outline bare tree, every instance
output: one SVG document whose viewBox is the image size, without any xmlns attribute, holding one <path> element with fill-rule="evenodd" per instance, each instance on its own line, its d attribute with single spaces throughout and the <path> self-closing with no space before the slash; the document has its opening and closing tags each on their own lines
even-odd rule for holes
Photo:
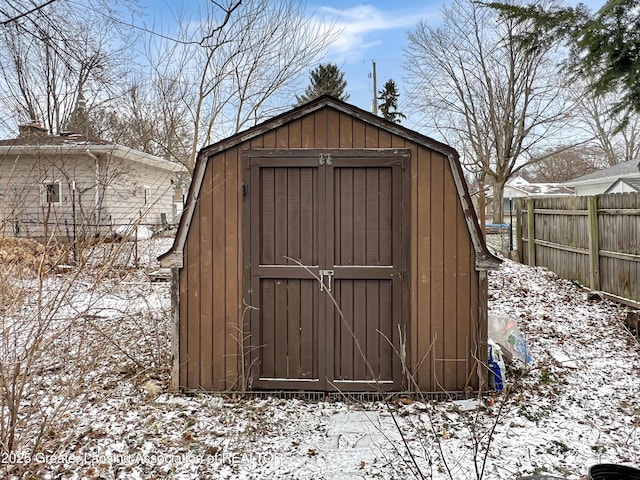
<svg viewBox="0 0 640 480">
<path fill-rule="evenodd" d="M 52 133 L 58 133 L 66 128 L 83 97 L 91 106 L 115 95 L 118 87 L 126 76 L 129 60 L 127 56 L 132 39 L 131 31 L 120 30 L 115 8 L 108 8 L 99 0 L 86 0 L 82 9 L 67 0 L 46 3 L 40 8 L 33 8 L 33 3 L 8 1 L 0 13 L 4 15 L 4 26 L 0 32 L 0 90 L 5 110 L 11 115 L 4 119 L 6 128 L 14 128 L 18 122 L 38 120 Z M 115 0 L 112 5 L 129 6 L 128 0 Z"/>
<path fill-rule="evenodd" d="M 563 78 L 558 73 L 549 50 L 525 48 L 516 39 L 522 28 L 517 26 L 515 21 L 501 20 L 496 13 L 475 2 L 466 0 L 454 0 L 449 7 L 443 9 L 443 25 L 438 28 L 431 27 L 424 21 L 420 21 L 415 29 L 409 33 L 409 44 L 406 51 L 406 65 L 410 75 L 411 95 L 432 130 L 461 150 L 462 163 L 482 182 L 488 181 L 494 186 L 494 222 L 503 222 L 502 200 L 504 183 L 527 163 L 541 159 L 541 154 L 568 120 Z"/>
<path fill-rule="evenodd" d="M 184 164 L 189 157 L 189 139 L 192 135 L 193 129 L 183 107 L 183 101 L 185 97 L 184 86 L 174 78 L 169 78 L 159 75 L 152 75 L 151 78 L 137 78 L 131 81 L 125 95 L 111 102 L 94 108 L 91 117 L 91 122 L 97 136 L 168 160 Z"/>
<path fill-rule="evenodd" d="M 152 71 L 152 81 L 158 90 L 154 94 L 169 109 L 177 112 L 194 128 L 184 148 L 188 151 L 184 164 L 192 170 L 199 147 L 251 126 L 285 106 L 295 104 L 293 87 L 301 73 L 318 60 L 335 37 L 333 27 L 320 22 L 311 22 L 304 16 L 304 4 L 294 0 L 249 0 L 230 4 L 226 9 L 211 2 L 198 20 L 183 18 L 179 20 L 179 33 L 175 39 L 152 36 L 147 43 L 147 58 Z"/>
<path fill-rule="evenodd" d="M 177 33 L 168 36 L 145 28 L 147 69 L 133 72 L 133 62 L 125 55 L 139 28 L 122 21 L 117 6 L 135 7 L 135 0 L 118 0 L 110 7 L 105 0 L 84 0 L 85 9 L 73 8 L 64 0 L 58 0 L 28 11 L 15 1 L 14 9 L 2 11 L 8 24 L 0 35 L 0 47 L 6 54 L 0 61 L 0 84 L 7 109 L 22 121 L 39 120 L 52 134 L 84 124 L 86 132 L 193 167 L 197 152 L 201 146 L 250 126 L 282 108 L 295 103 L 294 86 L 302 72 L 318 60 L 335 37 L 333 26 L 320 21 L 310 21 L 305 15 L 304 4 L 294 0 L 226 0 L 222 2 L 207 2 L 194 18 L 178 18 Z M 16 123 L 13 117 L 4 125 L 14 127 Z"/>
<path fill-rule="evenodd" d="M 573 147 L 565 146 L 561 146 L 544 153 L 544 159 L 540 161 L 530 163 L 521 170 L 521 175 L 531 182 L 550 183 L 558 183 L 565 182 L 583 175 L 588 174 L 598 169 L 606 166 L 603 161 L 602 156 L 599 150 L 592 146 L 582 145 Z"/>
<path fill-rule="evenodd" d="M 577 99 L 574 114 L 579 125 L 592 140 L 595 148 L 598 152 L 604 167 L 611 166 L 635 159 L 640 153 L 640 116 L 635 113 L 614 112 L 612 107 L 619 100 L 620 95 L 609 93 L 605 93 L 599 96 L 595 96 L 586 89 L 578 88 L 575 93 Z"/>
</svg>

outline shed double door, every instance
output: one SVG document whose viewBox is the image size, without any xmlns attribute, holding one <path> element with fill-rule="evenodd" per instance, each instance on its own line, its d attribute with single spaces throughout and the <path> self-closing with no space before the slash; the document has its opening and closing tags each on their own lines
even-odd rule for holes
<svg viewBox="0 0 640 480">
<path fill-rule="evenodd" d="M 394 151 L 280 151 L 249 151 L 248 217 L 244 235 L 249 235 L 248 256 L 249 283 L 247 290 L 249 320 L 245 353 L 252 389 L 289 389 L 357 391 L 398 390 L 402 388 L 400 353 L 407 350 L 400 343 L 405 332 L 406 300 L 403 290 L 404 281 L 403 248 L 406 226 L 403 221 L 403 168 L 406 158 Z"/>
</svg>

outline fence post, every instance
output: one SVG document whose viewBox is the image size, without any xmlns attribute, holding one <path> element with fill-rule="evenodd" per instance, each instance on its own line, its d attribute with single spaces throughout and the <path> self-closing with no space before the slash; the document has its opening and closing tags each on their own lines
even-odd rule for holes
<svg viewBox="0 0 640 480">
<path fill-rule="evenodd" d="M 516 248 L 518 252 L 519 262 L 523 264 L 524 256 L 522 240 L 522 212 L 523 200 L 519 198 L 520 199 L 516 199 Z"/>
<path fill-rule="evenodd" d="M 535 218 L 534 211 L 535 203 L 533 198 L 527 198 L 528 230 L 528 263 L 531 267 L 536 265 L 535 260 Z"/>
<path fill-rule="evenodd" d="M 590 281 L 590 288 L 593 290 L 600 290 L 599 259 L 599 236 L 598 213 L 598 196 L 589 196 L 587 199 L 589 226 L 589 259 Z"/>
</svg>

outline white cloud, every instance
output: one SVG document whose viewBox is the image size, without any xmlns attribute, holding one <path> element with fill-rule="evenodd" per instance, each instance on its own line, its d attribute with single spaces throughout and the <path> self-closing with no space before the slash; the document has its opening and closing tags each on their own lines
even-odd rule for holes
<svg viewBox="0 0 640 480">
<path fill-rule="evenodd" d="M 379 46 L 385 42 L 385 33 L 391 30 L 407 30 L 413 27 L 420 18 L 430 18 L 439 17 L 439 11 L 435 8 L 421 12 L 402 10 L 392 10 L 384 11 L 372 5 L 359 5 L 351 8 L 339 9 L 332 7 L 320 7 L 316 13 L 316 18 L 321 17 L 327 22 L 335 22 L 336 29 L 340 32 L 336 41 L 332 44 L 330 56 L 342 59 L 353 59 L 354 54 L 358 55 L 365 51 Z M 395 34 L 404 36 L 404 31 Z"/>
</svg>

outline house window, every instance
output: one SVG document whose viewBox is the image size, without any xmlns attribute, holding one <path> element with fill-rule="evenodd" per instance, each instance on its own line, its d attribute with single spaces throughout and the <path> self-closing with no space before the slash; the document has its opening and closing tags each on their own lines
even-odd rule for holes
<svg viewBox="0 0 640 480">
<path fill-rule="evenodd" d="M 50 182 L 44 184 L 44 199 L 45 205 L 47 204 L 60 205 L 61 201 L 61 195 L 62 191 L 61 186 L 61 182 Z"/>
</svg>

